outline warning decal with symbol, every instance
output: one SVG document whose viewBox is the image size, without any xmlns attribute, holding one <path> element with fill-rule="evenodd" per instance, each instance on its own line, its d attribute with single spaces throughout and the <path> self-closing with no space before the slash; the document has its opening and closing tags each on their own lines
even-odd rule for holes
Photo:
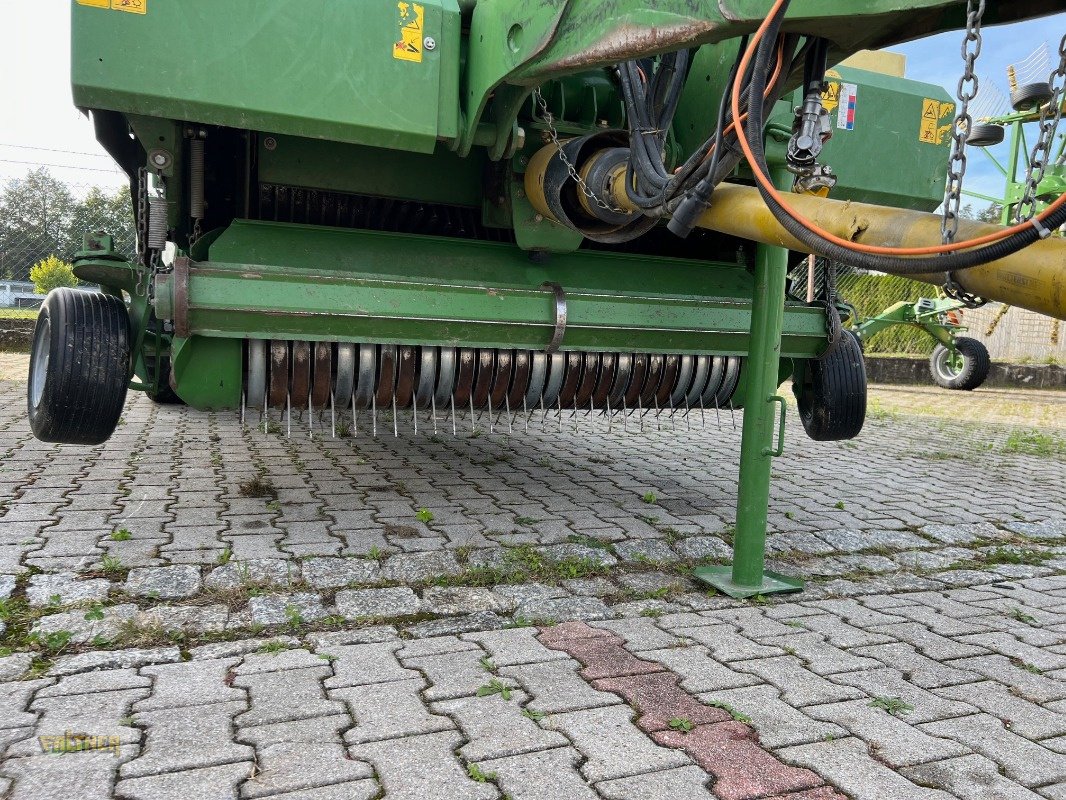
<svg viewBox="0 0 1066 800">
<path fill-rule="evenodd" d="M 142 15 L 147 13 L 147 0 L 77 0 L 78 4 L 87 6 L 128 12 Z"/>
<path fill-rule="evenodd" d="M 936 145 L 942 144 L 945 136 L 950 132 L 953 123 L 949 121 L 948 125 L 941 125 L 941 120 L 951 117 L 956 109 L 954 103 L 937 101 L 926 97 L 923 101 L 921 123 L 919 133 L 919 141 L 926 143 Z"/>
<path fill-rule="evenodd" d="M 393 54 L 394 58 L 418 63 L 422 62 L 423 48 L 424 5 L 402 1 L 397 3 L 400 20 L 400 40 L 393 45 Z"/>
</svg>

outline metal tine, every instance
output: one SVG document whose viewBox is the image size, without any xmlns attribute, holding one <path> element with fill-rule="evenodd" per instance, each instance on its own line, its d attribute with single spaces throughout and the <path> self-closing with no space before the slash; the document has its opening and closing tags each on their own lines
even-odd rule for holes
<svg viewBox="0 0 1066 800">
<path fill-rule="evenodd" d="M 372 398 L 372 405 L 371 409 L 372 413 L 372 438 L 377 439 L 377 422 L 376 415 L 377 411 L 376 404 L 376 394 Z"/>
<path fill-rule="evenodd" d="M 509 404 L 509 396 L 505 396 L 505 407 L 507 416 L 508 424 L 508 435 L 511 435 L 513 432 L 511 412 Z"/>
<path fill-rule="evenodd" d="M 331 430 L 331 437 L 335 439 L 336 437 L 336 420 L 335 397 L 333 390 L 331 388 L 330 397 Z"/>
<path fill-rule="evenodd" d="M 268 412 L 269 407 L 267 402 L 268 398 L 264 395 L 264 401 L 262 417 L 264 433 L 268 432 L 269 417 Z"/>
<path fill-rule="evenodd" d="M 657 428 L 657 432 L 661 432 L 661 426 L 660 417 L 661 411 L 658 404 L 657 395 L 652 399 L 654 399 L 655 411 L 655 419 Z M 650 408 L 649 411 L 650 414 Z"/>
<path fill-rule="evenodd" d="M 626 404 L 625 398 L 623 395 L 622 401 L 623 405 L 622 410 L 622 414 L 624 429 L 625 432 L 628 433 L 628 410 Z"/>
<path fill-rule="evenodd" d="M 456 414 L 454 392 L 451 398 L 451 411 L 452 421 L 453 437 L 457 437 Z"/>
<path fill-rule="evenodd" d="M 732 399 L 730 399 L 729 404 L 732 426 L 733 430 L 736 431 L 737 427 L 736 425 L 735 410 L 732 403 Z"/>
<path fill-rule="evenodd" d="M 287 390 L 286 399 L 286 437 L 291 439 L 291 396 Z"/>
<path fill-rule="evenodd" d="M 398 416 L 396 396 L 393 392 L 391 405 L 392 407 L 392 417 L 394 434 L 394 438 L 398 438 Z"/>
<path fill-rule="evenodd" d="M 718 430 L 721 431 L 721 421 L 720 408 L 717 399 L 716 395 L 714 399 L 715 403 L 716 418 L 717 426 Z"/>
<path fill-rule="evenodd" d="M 470 402 L 470 410 L 471 432 L 472 436 L 476 430 L 475 411 L 474 410 L 473 397 L 471 393 Z"/>
<path fill-rule="evenodd" d="M 437 427 L 437 412 L 435 404 L 435 391 L 431 396 L 431 408 L 433 431 L 434 435 L 437 435 L 438 430 Z"/>
<path fill-rule="evenodd" d="M 489 429 L 490 435 L 494 434 L 493 411 L 491 401 L 491 394 L 487 397 L 487 402 L 489 425 Z"/>
<path fill-rule="evenodd" d="M 313 439 L 313 434 L 314 416 L 310 392 L 307 399 L 308 421 L 308 427 L 309 439 Z"/>
<path fill-rule="evenodd" d="M 575 394 L 573 412 L 572 417 L 574 424 L 574 432 L 577 433 L 579 432 L 578 423 L 578 410 L 576 402 L 576 396 Z"/>
<path fill-rule="evenodd" d="M 644 416 L 646 412 L 643 411 L 642 404 L 642 398 L 638 397 L 638 407 L 637 411 L 640 427 L 640 432 L 643 433 L 644 431 Z"/>
<path fill-rule="evenodd" d="M 702 396 L 699 398 L 700 402 L 701 419 L 702 425 L 702 430 L 706 430 L 706 422 L 705 411 L 703 403 Z"/>
<path fill-rule="evenodd" d="M 561 404 L 561 397 L 557 399 L 558 413 L 557 412 L 558 425 L 558 429 L 561 433 L 563 429 L 563 422 Z"/>
<path fill-rule="evenodd" d="M 546 423 L 547 417 L 543 394 L 542 394 L 540 398 L 540 407 L 542 414 L 542 430 L 546 429 Z"/>
<path fill-rule="evenodd" d="M 357 436 L 358 429 L 358 425 L 357 421 L 358 417 L 358 412 L 355 403 L 355 393 L 353 392 L 351 403 L 352 411 L 352 436 L 353 438 Z"/>
<path fill-rule="evenodd" d="M 690 408 L 688 403 L 687 394 L 685 397 L 685 419 L 688 432 L 691 431 L 691 427 Z"/>
<path fill-rule="evenodd" d="M 524 424 L 524 431 L 528 432 L 529 419 L 526 401 L 526 397 L 523 397 L 522 404 L 523 408 Z"/>
<path fill-rule="evenodd" d="M 245 423 L 245 415 L 246 393 L 242 390 L 241 397 L 240 420 L 240 425 L 243 427 Z"/>
<path fill-rule="evenodd" d="M 613 429 L 613 413 L 611 409 L 610 403 L 610 399 L 609 394 L 606 399 L 606 413 L 608 424 L 608 433 L 611 433 Z"/>
<path fill-rule="evenodd" d="M 418 431 L 418 410 L 417 391 L 413 389 L 412 412 L 414 429 L 414 433 L 417 437 Z"/>
</svg>

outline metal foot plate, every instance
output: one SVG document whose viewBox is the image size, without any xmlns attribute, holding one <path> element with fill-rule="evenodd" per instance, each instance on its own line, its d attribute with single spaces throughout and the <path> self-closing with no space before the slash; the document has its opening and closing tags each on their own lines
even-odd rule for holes
<svg viewBox="0 0 1066 800">
<path fill-rule="evenodd" d="M 731 565 L 698 567 L 694 571 L 695 578 L 711 586 L 724 594 L 737 599 L 742 599 L 760 595 L 802 591 L 804 584 L 802 580 L 767 571 L 758 585 L 742 586 L 733 582 Z"/>
</svg>

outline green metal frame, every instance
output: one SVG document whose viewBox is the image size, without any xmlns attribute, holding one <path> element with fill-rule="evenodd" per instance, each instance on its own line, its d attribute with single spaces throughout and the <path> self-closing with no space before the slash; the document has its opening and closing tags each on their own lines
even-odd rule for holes
<svg viewBox="0 0 1066 800">
<path fill-rule="evenodd" d="M 848 325 L 863 344 L 882 331 L 898 325 L 907 325 L 921 329 L 953 352 L 956 352 L 955 338 L 958 333 L 967 331 L 967 327 L 949 322 L 945 318 L 946 313 L 966 308 L 965 303 L 947 298 L 922 298 L 915 302 L 900 301 L 873 318 L 861 319 L 854 308 L 846 307 L 849 314 Z"/>
</svg>

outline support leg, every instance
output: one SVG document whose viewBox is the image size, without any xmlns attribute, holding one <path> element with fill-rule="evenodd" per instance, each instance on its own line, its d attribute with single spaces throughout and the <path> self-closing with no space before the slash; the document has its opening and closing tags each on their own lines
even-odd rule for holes
<svg viewBox="0 0 1066 800">
<path fill-rule="evenodd" d="M 749 357 L 745 365 L 747 373 L 741 451 L 736 530 L 734 541 L 734 558 L 731 566 L 697 568 L 696 577 L 728 595 L 739 598 L 778 592 L 799 591 L 803 585 L 801 581 L 764 571 L 765 545 L 772 460 L 774 453 L 778 403 L 775 396 L 779 383 L 779 371 L 788 253 L 784 249 L 760 245 L 757 252 Z"/>
</svg>

